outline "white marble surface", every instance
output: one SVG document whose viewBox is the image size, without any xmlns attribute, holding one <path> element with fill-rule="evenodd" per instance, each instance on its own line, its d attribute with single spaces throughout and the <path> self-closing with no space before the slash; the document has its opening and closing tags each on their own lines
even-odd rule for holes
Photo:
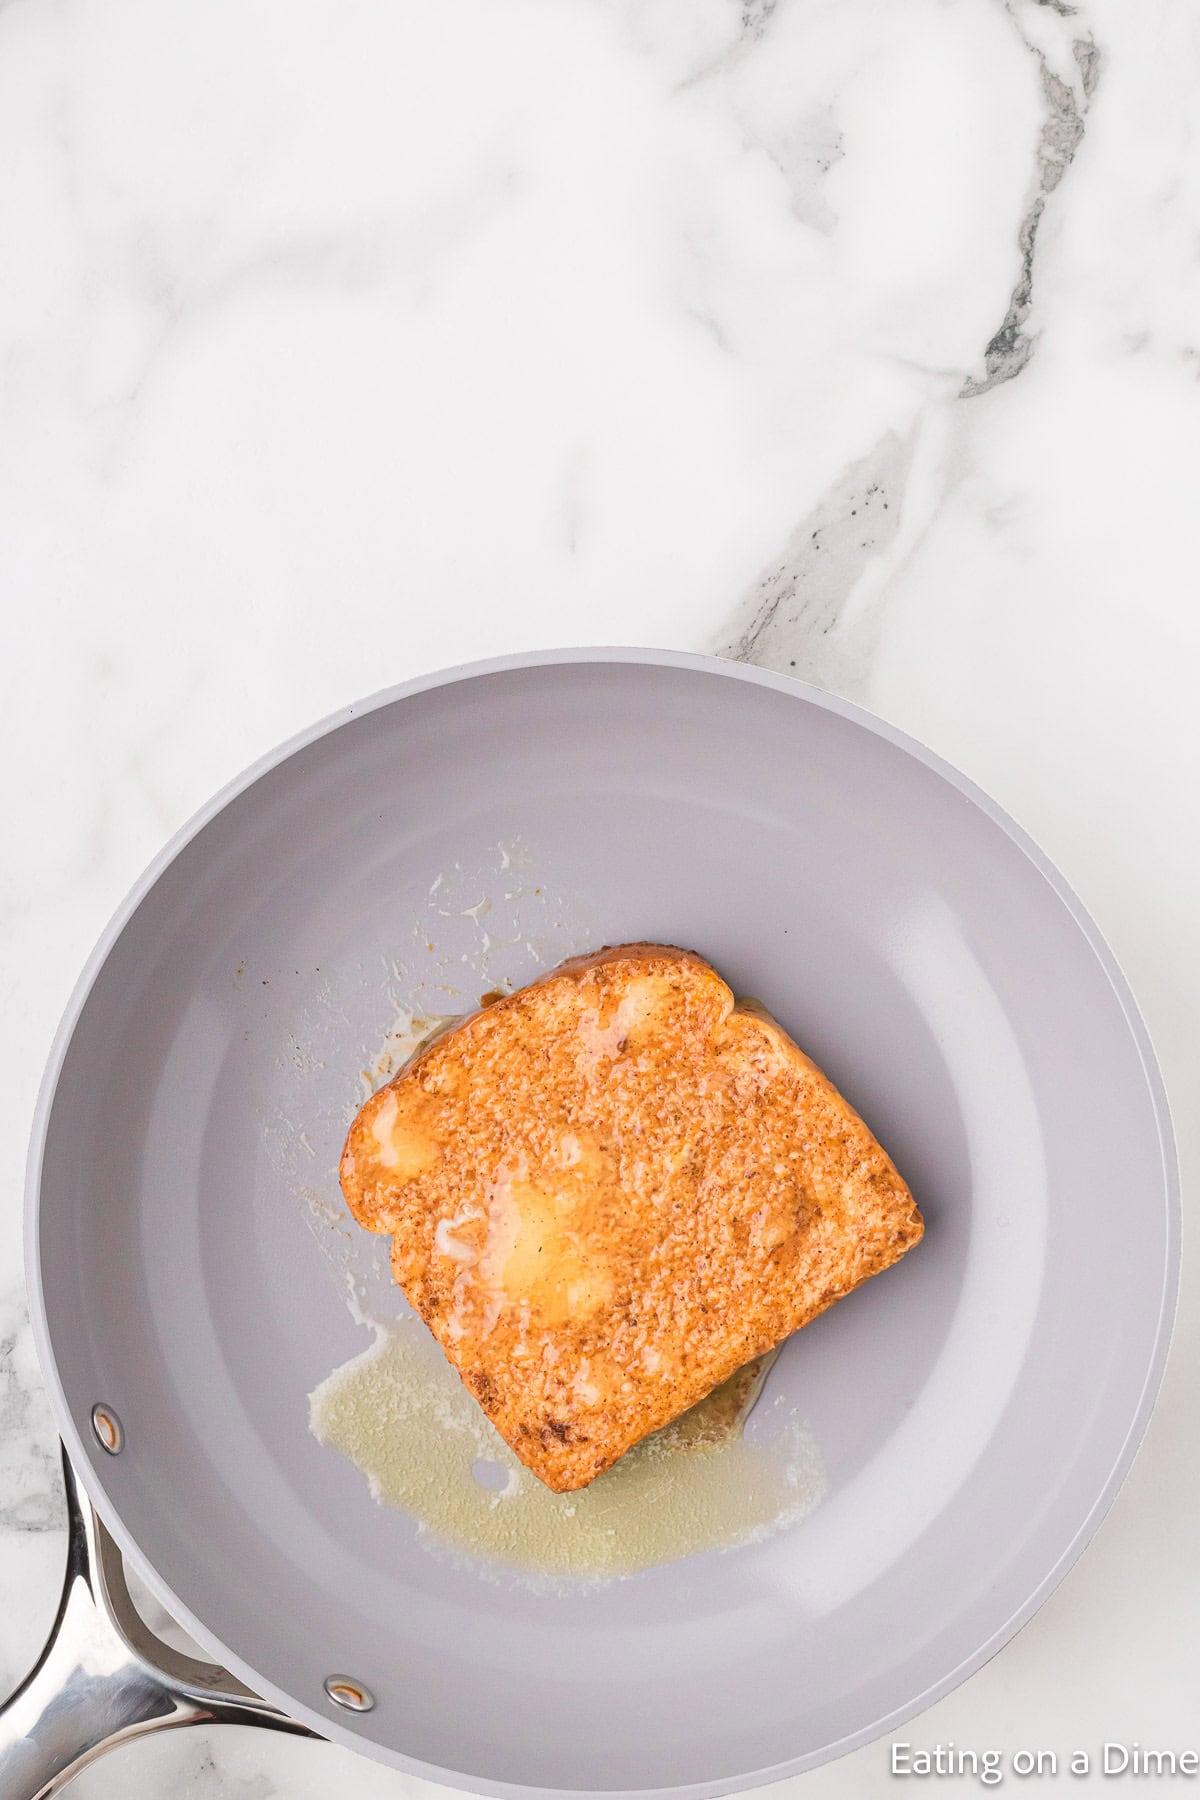
<svg viewBox="0 0 1200 1800">
<path fill-rule="evenodd" d="M 219 784 L 282 736 L 360 693 L 450 661 L 545 643 L 624 641 L 731 650 L 854 696 L 932 744 L 988 786 L 1057 858 L 1107 932 L 1141 999 L 1171 1087 L 1187 1177 L 1198 1167 L 1200 947 L 1196 932 L 1200 518 L 1200 17 L 1181 0 L 439 0 L 208 0 L 8 0 L 0 10 L 0 572 L 7 650 L 0 679 L 4 810 L 0 1132 L 0 1685 L 22 1672 L 52 1614 L 62 1545 L 53 1435 L 24 1322 L 19 1217 L 24 1147 L 40 1065 L 76 971 L 107 916 L 159 843 Z M 1196 1743 L 1198 1289 L 1190 1275 L 1164 1394 L 1139 1462 L 1095 1544 L 1021 1638 L 905 1735 L 982 1746 Z M 179 1735 L 123 1753 L 78 1781 L 79 1797 L 390 1797 L 426 1789 L 338 1751 L 241 1732 Z M 788 1786 L 810 1798 L 894 1793 L 882 1745 Z"/>
</svg>

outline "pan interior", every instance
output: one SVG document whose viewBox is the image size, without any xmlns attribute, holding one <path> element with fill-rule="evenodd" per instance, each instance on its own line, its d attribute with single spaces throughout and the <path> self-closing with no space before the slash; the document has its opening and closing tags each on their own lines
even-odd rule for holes
<svg viewBox="0 0 1200 1800">
<path fill-rule="evenodd" d="M 1121 1464 L 1160 1345 L 1170 1241 L 1160 1118 L 1124 998 L 1058 891 L 1005 827 L 930 763 L 842 709 L 698 663 L 566 660 L 435 685 L 367 711 L 293 752 L 215 814 L 161 873 L 114 941 L 74 1025 L 46 1126 L 38 1236 L 44 1313 L 67 1410 L 91 1461 L 87 1476 L 167 1592 L 269 1693 L 329 1731 L 346 1730 L 322 1692 L 332 1670 L 364 1680 L 378 1704 L 351 1724 L 361 1748 L 478 1786 L 613 1791 L 729 1784 L 776 1765 L 802 1766 L 903 1711 L 996 1643 L 1069 1555 Z M 570 954 L 634 938 L 699 948 L 740 992 L 762 997 L 863 1114 L 906 1176 L 928 1220 L 920 1250 L 790 1341 L 769 1379 L 779 1416 L 801 1417 L 820 1449 L 828 1488 L 814 1513 L 778 1536 L 590 1587 L 545 1589 L 438 1552 L 403 1515 L 374 1505 L 358 1472 L 308 1434 L 306 1393 L 370 1340 L 348 1311 L 319 1234 L 335 1230 L 340 1140 L 400 1004 L 449 1014 Z M 86 1422 L 98 1398 L 120 1413 L 127 1447 L 115 1460 L 89 1445 Z"/>
</svg>

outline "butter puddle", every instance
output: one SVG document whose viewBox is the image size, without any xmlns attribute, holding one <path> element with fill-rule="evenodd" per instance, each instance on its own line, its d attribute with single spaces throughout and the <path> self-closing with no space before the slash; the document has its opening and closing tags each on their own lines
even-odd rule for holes
<svg viewBox="0 0 1200 1800">
<path fill-rule="evenodd" d="M 815 1442 L 799 1421 L 775 1417 L 771 1430 L 745 1436 L 741 1428 L 765 1376 L 766 1366 L 742 1371 L 691 1411 L 632 1449 L 615 1467 L 576 1494 L 553 1495 L 517 1461 L 463 1386 L 422 1324 L 411 1318 L 378 1330 L 374 1346 L 327 1377 L 309 1396 L 310 1427 L 317 1440 L 339 1451 L 366 1476 L 374 1499 L 409 1514 L 434 1547 L 447 1547 L 536 1578 L 590 1580 L 617 1577 L 705 1550 L 741 1545 L 798 1521 L 818 1503 L 825 1486 L 824 1468 Z"/>
</svg>

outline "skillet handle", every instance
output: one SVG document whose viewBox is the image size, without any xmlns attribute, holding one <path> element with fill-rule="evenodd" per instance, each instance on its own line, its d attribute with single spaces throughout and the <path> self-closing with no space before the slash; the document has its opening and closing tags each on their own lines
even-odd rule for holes
<svg viewBox="0 0 1200 1800">
<path fill-rule="evenodd" d="M 195 1724 L 246 1723 L 306 1736 L 316 1735 L 268 1705 L 220 1667 L 193 1659 L 159 1642 L 133 1607 L 119 1550 L 86 1499 L 82 1499 L 64 1449 L 63 1463 L 68 1515 L 67 1567 L 61 1602 L 48 1642 L 31 1674 L 0 1709 L 0 1800 L 52 1800 L 80 1770 L 110 1749 L 156 1730 Z"/>
</svg>

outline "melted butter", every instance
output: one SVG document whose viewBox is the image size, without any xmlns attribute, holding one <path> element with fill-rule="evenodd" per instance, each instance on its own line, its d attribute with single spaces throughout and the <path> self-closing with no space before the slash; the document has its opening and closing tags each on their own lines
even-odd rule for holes
<svg viewBox="0 0 1200 1800">
<path fill-rule="evenodd" d="M 379 1164 L 401 1180 L 410 1179 L 430 1166 L 436 1158 L 436 1149 L 421 1125 L 421 1114 L 425 1107 L 424 1096 L 418 1091 L 402 1095 L 390 1088 L 385 1093 L 372 1121 L 371 1131 Z"/>
<path fill-rule="evenodd" d="M 591 1313 L 611 1298 L 612 1276 L 596 1250 L 597 1234 L 590 1229 L 597 1151 L 574 1134 L 565 1136 L 560 1147 L 561 1167 L 551 1188 L 532 1183 L 524 1156 L 515 1167 L 501 1165 L 485 1185 L 482 1208 L 468 1208 L 451 1220 L 440 1220 L 434 1232 L 434 1253 L 459 1267 L 454 1282 L 455 1303 L 449 1326 L 452 1337 L 463 1336 L 469 1312 L 480 1305 L 485 1323 L 496 1319 L 505 1305 L 517 1303 L 542 1327 Z"/>
<path fill-rule="evenodd" d="M 708 1550 L 741 1544 L 797 1521 L 817 1503 L 825 1485 L 820 1454 L 804 1427 L 777 1414 L 751 1439 L 741 1429 L 766 1373 L 765 1363 L 740 1372 L 692 1410 L 633 1448 L 612 1469 L 578 1492 L 555 1496 L 518 1462 L 466 1390 L 422 1324 L 410 1319 L 379 1332 L 373 1348 L 333 1373 L 310 1395 L 310 1427 L 319 1441 L 340 1451 L 367 1477 L 374 1498 L 413 1517 L 431 1548 L 448 1547 L 542 1580 L 611 1578 Z"/>
<path fill-rule="evenodd" d="M 616 1061 L 630 1046 L 630 1041 L 642 1037 L 641 1029 L 669 1007 L 671 995 L 670 981 L 663 976 L 645 975 L 629 981 L 616 1007 L 604 1013 L 597 1011 L 584 1012 L 577 1023 L 577 1037 L 584 1050 L 594 1063 Z"/>
</svg>

